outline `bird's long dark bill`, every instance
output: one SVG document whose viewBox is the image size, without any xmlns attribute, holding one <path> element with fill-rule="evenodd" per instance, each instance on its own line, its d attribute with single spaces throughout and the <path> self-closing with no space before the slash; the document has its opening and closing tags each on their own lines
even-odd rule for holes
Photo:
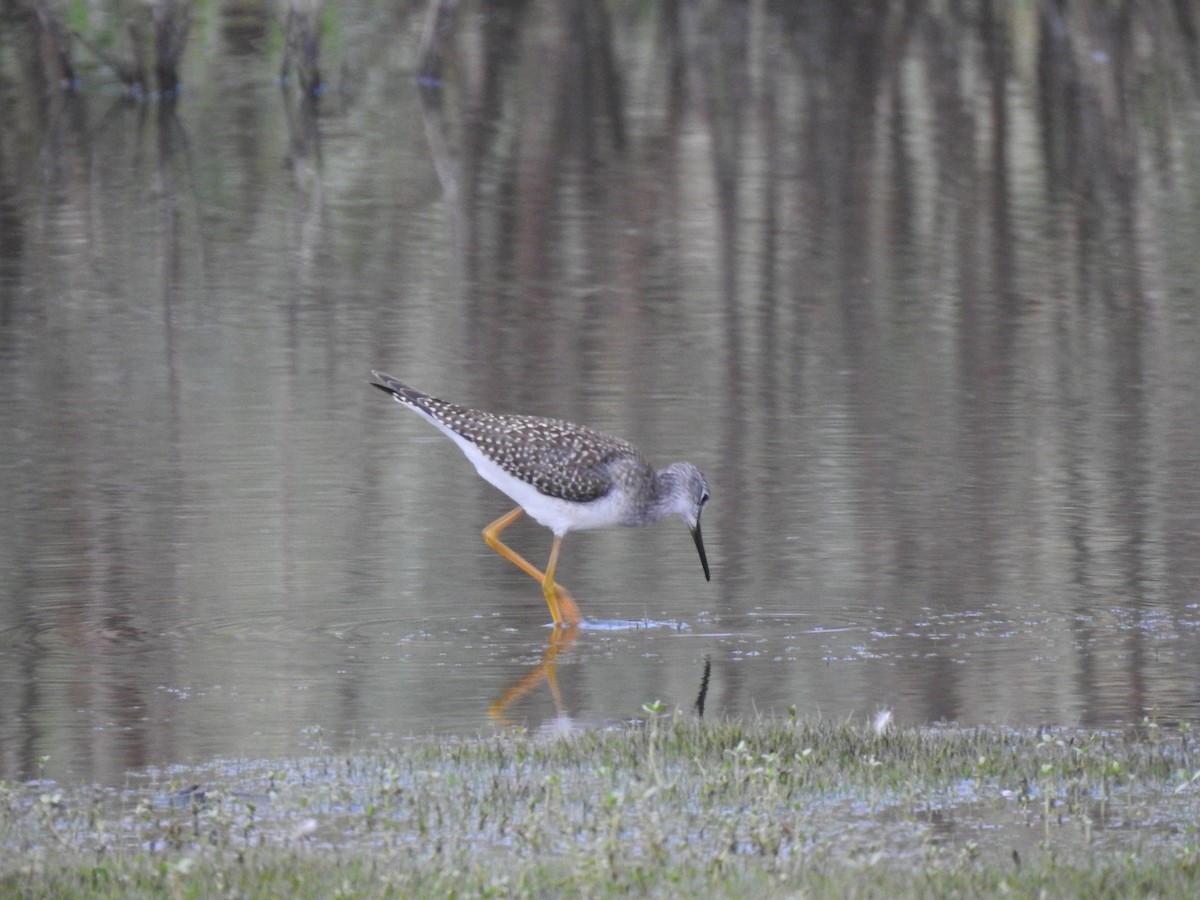
<svg viewBox="0 0 1200 900">
<path fill-rule="evenodd" d="M 706 580 L 711 580 L 709 567 L 702 539 L 699 520 L 696 525 L 690 529 L 699 554 Z"/>
</svg>

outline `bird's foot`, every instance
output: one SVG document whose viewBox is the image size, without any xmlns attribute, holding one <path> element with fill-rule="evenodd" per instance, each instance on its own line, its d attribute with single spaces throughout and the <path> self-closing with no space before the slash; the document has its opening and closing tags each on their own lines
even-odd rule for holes
<svg viewBox="0 0 1200 900">
<path fill-rule="evenodd" d="M 555 582 L 551 588 L 545 591 L 546 598 L 555 627 L 572 626 L 578 625 L 582 617 L 577 605 L 568 591 L 562 586 Z"/>
</svg>

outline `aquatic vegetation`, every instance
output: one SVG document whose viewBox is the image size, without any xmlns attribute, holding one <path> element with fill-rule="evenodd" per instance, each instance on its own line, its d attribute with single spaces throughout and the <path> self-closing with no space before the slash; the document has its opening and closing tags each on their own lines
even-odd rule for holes
<svg viewBox="0 0 1200 900">
<path fill-rule="evenodd" d="M 473 740 L 408 742 L 398 747 L 284 762 L 232 763 L 133 777 L 123 791 L 35 783 L 0 786 L 0 890 L 27 896 L 62 896 L 84 889 L 101 896 L 156 893 L 320 896 L 592 894 L 843 894 L 867 891 L 951 894 L 1001 890 L 1118 896 L 1133 890 L 1180 895 L 1194 893 L 1200 879 L 1200 775 L 1188 730 L 1147 727 L 1126 733 L 891 728 L 825 721 L 698 722 L 648 706 L 645 721 L 625 727 L 549 737 L 507 733 Z"/>
</svg>

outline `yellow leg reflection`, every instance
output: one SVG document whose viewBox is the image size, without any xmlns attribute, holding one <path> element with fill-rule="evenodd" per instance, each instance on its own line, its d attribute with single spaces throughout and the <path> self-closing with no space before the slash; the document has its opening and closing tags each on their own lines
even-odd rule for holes
<svg viewBox="0 0 1200 900">
<path fill-rule="evenodd" d="M 558 715 L 565 715 L 565 708 L 556 675 L 556 661 L 559 653 L 569 649 L 578 637 L 578 626 L 573 623 L 563 628 L 554 628 L 548 641 L 540 663 L 501 694 L 489 707 L 489 715 L 500 724 L 511 725 L 512 721 L 506 716 L 505 711 L 510 705 L 528 694 L 544 680 L 548 683 Z"/>
<path fill-rule="evenodd" d="M 554 581 L 554 574 L 562 538 L 556 535 L 552 547 L 550 559 L 544 573 L 500 541 L 499 535 L 523 514 L 524 510 L 519 506 L 484 528 L 482 533 L 487 544 L 531 577 L 540 582 L 554 623 L 556 627 L 577 625 L 582 617 L 573 599 L 564 587 Z"/>
</svg>

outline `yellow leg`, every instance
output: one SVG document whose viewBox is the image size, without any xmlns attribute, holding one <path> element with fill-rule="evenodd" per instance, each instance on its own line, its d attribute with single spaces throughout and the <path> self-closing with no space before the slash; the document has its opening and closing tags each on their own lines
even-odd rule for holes
<svg viewBox="0 0 1200 900">
<path fill-rule="evenodd" d="M 557 560 L 562 540 L 561 536 L 555 535 L 552 546 L 551 553 L 542 582 L 542 589 L 556 626 L 563 624 L 563 616 L 561 612 L 562 601 L 559 594 L 560 587 L 554 582 L 554 574 L 557 564 Z M 567 593 L 566 598 L 570 608 L 574 609 L 574 618 L 570 620 L 569 624 L 574 625 L 578 624 L 579 618 L 578 610 Z M 565 589 L 562 594 L 566 594 Z"/>
<path fill-rule="evenodd" d="M 546 573 L 539 570 L 499 540 L 499 535 L 523 514 L 523 509 L 518 507 L 488 525 L 482 532 L 485 541 L 490 547 L 533 578 L 541 583 L 555 627 L 559 627 L 565 624 L 576 625 L 582 620 L 578 608 L 567 590 L 553 580 L 561 541 L 560 536 L 555 537 Z"/>
</svg>

